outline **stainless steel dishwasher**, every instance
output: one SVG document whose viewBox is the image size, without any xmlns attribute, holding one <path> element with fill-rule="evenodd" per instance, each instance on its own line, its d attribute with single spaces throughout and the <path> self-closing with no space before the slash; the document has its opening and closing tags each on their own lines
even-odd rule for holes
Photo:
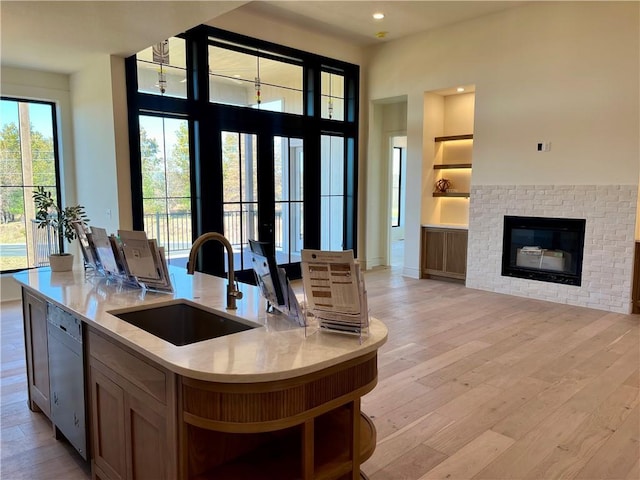
<svg viewBox="0 0 640 480">
<path fill-rule="evenodd" d="M 75 448 L 86 461 L 87 459 L 87 443 L 85 397 L 84 368 L 82 323 L 70 314 L 58 307 L 48 303 L 47 308 L 51 410 L 52 421 L 54 425 L 56 438 L 62 434 Z"/>
</svg>

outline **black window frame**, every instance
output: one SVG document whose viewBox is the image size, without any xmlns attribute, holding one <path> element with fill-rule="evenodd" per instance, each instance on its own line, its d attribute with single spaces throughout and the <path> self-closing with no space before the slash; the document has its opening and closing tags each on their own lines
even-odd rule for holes
<svg viewBox="0 0 640 480">
<path fill-rule="evenodd" d="M 143 230 L 143 214 L 138 115 L 183 116 L 189 120 L 192 191 L 192 226 L 194 238 L 207 231 L 222 231 L 222 189 L 204 188 L 204 185 L 222 185 L 219 135 L 210 133 L 230 130 L 274 136 L 297 137 L 304 140 L 305 171 L 304 184 L 304 248 L 320 248 L 320 137 L 325 134 L 345 136 L 344 213 L 344 248 L 353 250 L 357 255 L 357 202 L 360 66 L 209 26 L 201 25 L 177 36 L 185 39 L 187 74 L 187 99 L 182 99 L 138 92 L 136 56 L 128 57 L 125 62 L 126 70 L 131 168 L 132 207 L 133 228 Z M 296 64 L 300 61 L 303 67 L 303 114 L 282 113 L 214 103 L 209 101 L 208 83 L 209 79 L 208 58 L 209 44 L 253 54 L 271 52 L 273 59 Z M 339 72 L 345 76 L 344 120 L 321 119 L 321 71 Z M 218 248 L 218 254 L 208 257 L 207 250 L 213 247 L 204 247 L 200 260 L 201 271 L 223 275 L 222 250 Z M 258 232 L 260 239 L 268 238 L 269 225 L 274 223 L 266 211 L 266 218 L 259 218 Z M 287 272 L 293 276 L 299 275 L 299 266 Z M 262 153 L 268 152 L 270 142 L 264 142 Z"/>
<path fill-rule="evenodd" d="M 61 161 L 59 153 L 59 142 L 57 106 L 57 102 L 49 100 L 43 100 L 26 98 L 17 96 L 5 95 L 0 95 L 0 100 L 49 105 L 52 112 L 52 136 L 54 160 L 56 204 L 58 211 L 62 210 L 62 196 L 60 163 Z M 29 267 L 14 269 L 0 270 L 0 274 L 10 274 L 32 269 L 37 267 Z M 62 235 L 58 235 L 57 242 L 59 252 L 65 252 L 65 243 Z M 38 186 L 33 184 L 30 188 L 34 189 Z M 23 183 L 20 188 L 28 188 Z M 31 219 L 25 219 L 25 221 L 31 221 Z M 30 226 L 25 224 L 26 229 Z"/>
</svg>

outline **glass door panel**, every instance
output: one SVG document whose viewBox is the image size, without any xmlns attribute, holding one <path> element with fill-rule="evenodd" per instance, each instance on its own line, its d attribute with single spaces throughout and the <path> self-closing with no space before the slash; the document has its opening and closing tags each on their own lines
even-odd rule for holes
<svg viewBox="0 0 640 480">
<path fill-rule="evenodd" d="M 345 168 L 344 145 L 344 138 L 335 136 L 322 135 L 321 140 L 321 250 L 343 250 L 344 236 L 344 174 Z"/>
<path fill-rule="evenodd" d="M 304 198 L 303 185 L 304 166 L 303 147 L 303 139 L 281 137 L 275 136 L 274 141 L 274 190 L 275 212 L 274 239 L 277 263 L 284 264 L 299 262 L 304 241 L 303 232 L 303 202 Z"/>
<path fill-rule="evenodd" d="M 141 115 L 139 119 L 142 180 L 144 230 L 149 238 L 156 239 L 159 245 L 164 247 L 168 263 L 181 266 L 186 265 L 192 238 L 191 215 L 191 192 L 188 121 L 166 117 L 145 116 Z"/>
<path fill-rule="evenodd" d="M 257 239 L 258 215 L 257 151 L 257 135 L 244 133 L 223 131 L 222 136 L 223 199 L 223 210 L 224 234 L 230 242 L 234 251 L 234 270 L 243 270 L 251 268 L 251 257 L 247 239 Z M 225 271 L 229 270 L 225 255 Z"/>
</svg>

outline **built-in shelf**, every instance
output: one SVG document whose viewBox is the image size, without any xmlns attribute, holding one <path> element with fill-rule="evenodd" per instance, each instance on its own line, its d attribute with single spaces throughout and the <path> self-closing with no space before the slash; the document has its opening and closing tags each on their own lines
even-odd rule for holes
<svg viewBox="0 0 640 480">
<path fill-rule="evenodd" d="M 472 164 L 470 163 L 461 163 L 459 164 L 435 164 L 433 168 L 437 170 L 442 169 L 457 169 L 472 168 Z"/>
<path fill-rule="evenodd" d="M 434 192 L 432 197 L 470 197 L 470 193 L 466 192 Z"/>
<path fill-rule="evenodd" d="M 460 140 L 464 140 L 473 139 L 473 134 L 464 134 L 462 135 L 457 135 L 445 136 L 435 137 L 434 140 L 436 142 L 442 142 Z"/>
<path fill-rule="evenodd" d="M 233 480 L 249 478 L 253 480 L 271 480 L 275 478 L 301 478 L 303 456 L 309 454 L 302 449 L 300 440 L 302 432 L 299 426 L 282 431 L 260 434 L 274 437 L 272 441 L 265 441 L 255 448 L 233 460 L 191 477 L 191 480 Z M 344 407 L 340 407 L 318 418 L 313 428 L 313 444 L 311 448 L 313 465 L 313 479 L 328 480 L 352 478 L 353 461 L 349 449 L 349 441 L 353 440 L 347 433 L 352 421 L 350 409 Z M 359 433 L 359 462 L 363 462 L 373 454 L 376 442 L 376 431 L 373 422 L 364 414 L 360 412 Z M 368 477 L 359 471 L 361 480 Z M 239 435 L 247 436 L 251 434 L 236 434 L 236 443 Z"/>
</svg>

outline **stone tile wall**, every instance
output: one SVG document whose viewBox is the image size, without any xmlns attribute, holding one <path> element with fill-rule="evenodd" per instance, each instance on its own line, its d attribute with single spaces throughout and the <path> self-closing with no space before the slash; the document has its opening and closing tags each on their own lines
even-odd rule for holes
<svg viewBox="0 0 640 480">
<path fill-rule="evenodd" d="M 466 285 L 472 288 L 581 306 L 621 313 L 631 313 L 631 293 L 634 253 L 637 194 L 637 187 L 630 185 L 581 185 L 575 186 L 553 185 L 483 185 L 472 187 L 470 202 L 468 259 Z M 503 225 L 505 215 L 567 218 L 586 218 L 585 244 L 582 271 L 582 286 L 574 286 L 501 276 Z"/>
</svg>

